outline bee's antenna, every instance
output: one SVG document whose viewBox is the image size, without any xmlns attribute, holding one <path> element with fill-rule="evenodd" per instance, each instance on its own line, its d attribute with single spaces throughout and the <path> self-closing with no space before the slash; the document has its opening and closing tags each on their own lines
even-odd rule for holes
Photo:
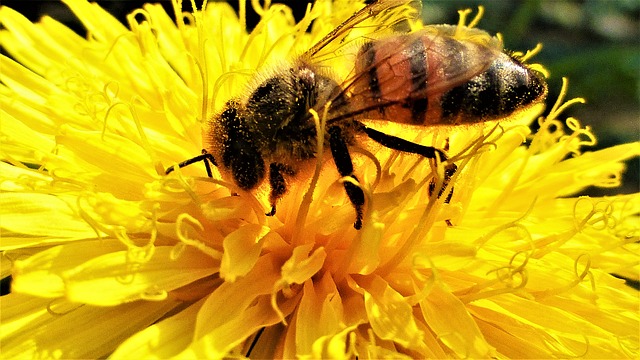
<svg viewBox="0 0 640 360">
<path fill-rule="evenodd" d="M 197 162 L 202 161 L 204 162 L 208 177 L 213 178 L 212 171 L 209 162 L 214 165 L 218 166 L 213 155 L 209 153 L 204 149 L 202 149 L 202 154 L 192 158 L 186 160 L 176 165 L 178 168 L 182 168 Z M 175 170 L 176 166 L 175 165 L 170 167 L 165 171 L 165 175 L 167 175 Z"/>
</svg>

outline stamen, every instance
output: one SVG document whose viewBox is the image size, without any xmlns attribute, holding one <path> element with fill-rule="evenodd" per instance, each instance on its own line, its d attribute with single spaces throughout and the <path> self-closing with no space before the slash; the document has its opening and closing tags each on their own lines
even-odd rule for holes
<svg viewBox="0 0 640 360">
<path fill-rule="evenodd" d="M 471 21 L 468 25 L 466 24 L 467 16 L 473 11 L 470 9 L 464 9 L 458 11 L 459 16 L 459 20 L 457 26 L 459 28 L 465 27 L 469 28 L 473 28 L 478 24 L 482 17 L 484 13 L 484 6 L 478 6 L 478 11 L 475 17 Z M 458 35 L 457 29 L 455 35 Z"/>
<path fill-rule="evenodd" d="M 476 26 L 484 15 L 484 6 L 480 6 L 482 5 L 478 6 L 478 11 L 476 15 L 473 19 L 467 26 L 467 27 L 472 28 Z"/>
<path fill-rule="evenodd" d="M 304 227 L 304 224 L 313 198 L 313 194 L 319 178 L 322 165 L 322 157 L 324 146 L 325 131 L 327 115 L 331 105 L 331 100 L 324 106 L 322 117 L 320 118 L 314 109 L 308 109 L 314 121 L 317 136 L 316 139 L 316 162 L 314 172 L 308 190 L 304 195 L 301 203 L 299 207 L 295 223 L 293 241 L 294 239 L 294 245 L 301 245 L 297 242 L 302 241 L 299 238 L 300 233 Z"/>
<path fill-rule="evenodd" d="M 542 49 L 543 48 L 542 43 L 537 43 L 535 47 L 533 49 L 527 50 L 527 52 L 522 56 L 521 60 L 522 62 L 526 62 L 531 58 L 539 53 Z"/>
<path fill-rule="evenodd" d="M 255 12 L 262 17 L 264 16 L 265 12 L 267 12 L 269 9 L 271 5 L 271 1 L 269 0 L 265 0 L 265 2 L 263 6 L 261 6 L 259 0 L 251 0 L 251 4 L 254 11 Z"/>
<path fill-rule="evenodd" d="M 371 185 L 371 189 L 374 190 L 376 189 L 381 179 L 382 173 L 382 167 L 379 160 L 374 154 L 363 148 L 356 146 L 351 149 L 353 153 L 359 153 L 365 156 L 371 160 L 376 168 L 376 176 L 374 181 Z"/>
<path fill-rule="evenodd" d="M 204 227 L 197 219 L 190 215 L 185 213 L 182 213 L 177 216 L 176 222 L 177 236 L 182 244 L 192 246 L 215 259 L 220 261 L 222 258 L 222 252 L 219 251 L 208 246 L 202 241 L 188 237 L 186 231 L 186 224 L 188 223 L 195 227 L 198 231 L 203 232 Z M 176 244 L 176 248 L 172 252 L 172 256 L 178 257 L 184 248 L 178 244 Z"/>
</svg>

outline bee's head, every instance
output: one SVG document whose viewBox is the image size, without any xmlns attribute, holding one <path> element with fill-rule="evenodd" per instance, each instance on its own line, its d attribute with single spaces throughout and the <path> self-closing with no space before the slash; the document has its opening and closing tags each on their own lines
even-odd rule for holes
<svg viewBox="0 0 640 360">
<path fill-rule="evenodd" d="M 229 172 L 235 183 L 244 190 L 250 190 L 256 188 L 262 181 L 265 175 L 265 165 L 258 141 L 254 133 L 242 116 L 238 103 L 234 101 L 229 101 L 222 112 L 213 119 L 214 128 L 211 141 L 213 153 L 221 160 L 221 166 L 225 171 Z"/>
</svg>

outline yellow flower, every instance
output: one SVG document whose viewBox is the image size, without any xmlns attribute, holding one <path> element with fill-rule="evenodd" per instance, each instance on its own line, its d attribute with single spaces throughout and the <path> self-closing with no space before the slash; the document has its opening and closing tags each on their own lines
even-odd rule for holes
<svg viewBox="0 0 640 360">
<path fill-rule="evenodd" d="M 570 197 L 589 185 L 617 187 L 625 160 L 640 155 L 640 142 L 588 153 L 596 138 L 576 120 L 559 121 L 561 98 L 546 118 L 539 118 L 540 130 L 531 135 L 528 125 L 540 107 L 500 126 L 454 129 L 446 134 L 428 129 L 404 134 L 409 140 L 444 147 L 446 139 L 458 165 L 451 202 L 429 193 L 432 168 L 424 161 L 383 148 L 361 149 L 355 163 L 368 200 L 363 230 L 353 230 L 353 210 L 330 166 L 293 185 L 273 217 L 264 216 L 269 201 L 264 190 L 236 195 L 236 188 L 218 177 L 208 178 L 203 166 L 191 165 L 166 176 L 165 168 L 198 154 L 202 148 L 201 123 L 244 87 L 255 70 L 304 51 L 357 9 L 358 4 L 318 2 L 297 25 L 287 7 L 274 4 L 258 10 L 263 19 L 250 34 L 246 32 L 243 1 L 239 17 L 227 4 L 211 3 L 204 12 L 180 15 L 176 25 L 159 5 L 149 5 L 129 16 L 129 30 L 100 8 L 83 0 L 65 1 L 89 31 L 86 40 L 48 16 L 34 24 L 7 7 L 0 8 L 1 42 L 13 58 L 0 57 L 1 74 L 0 223 L 2 230 L 2 277 L 12 276 L 11 293 L 0 298 L 2 358 L 141 358 L 302 357 L 306 358 L 585 357 L 638 357 L 640 321 L 638 293 L 612 274 L 639 280 L 639 194 L 602 198 Z"/>
</svg>

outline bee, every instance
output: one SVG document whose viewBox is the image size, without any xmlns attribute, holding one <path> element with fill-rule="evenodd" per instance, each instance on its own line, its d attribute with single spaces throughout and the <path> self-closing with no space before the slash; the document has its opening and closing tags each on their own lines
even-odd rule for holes
<svg viewBox="0 0 640 360">
<path fill-rule="evenodd" d="M 374 129 L 370 124 L 383 121 L 428 127 L 472 124 L 505 119 L 514 113 L 544 101 L 548 89 L 543 76 L 503 50 L 500 41 L 481 30 L 463 26 L 431 25 L 414 32 L 396 32 L 382 36 L 369 35 L 356 41 L 346 41 L 351 32 L 368 19 L 382 18 L 409 5 L 407 0 L 378 0 L 358 11 L 307 51 L 265 77 L 248 91 L 246 97 L 232 99 L 208 121 L 207 130 L 203 132 L 204 148 L 202 154 L 176 165 L 182 167 L 203 160 L 211 178 L 209 162 L 218 167 L 222 175 L 232 179 L 239 188 L 248 191 L 256 189 L 268 179 L 270 187 L 269 199 L 272 210 L 266 215 L 275 215 L 277 201 L 287 192 L 287 182 L 298 174 L 303 165 L 324 154 L 316 154 L 318 135 L 311 109 L 325 116 L 326 130 L 322 140 L 341 177 L 351 177 L 354 181 L 343 181 L 344 190 L 355 210 L 354 228 L 361 229 L 365 197 L 358 183 L 349 149 L 366 138 L 391 149 L 445 162 L 448 158 L 444 151 L 434 147 L 415 143 Z M 352 71 L 343 79 L 339 79 L 323 64 L 323 60 L 336 54 L 332 44 L 357 43 Z M 456 171 L 456 165 L 452 163 L 445 167 L 445 184 Z M 167 174 L 174 170 L 173 166 L 167 169 Z"/>
</svg>

